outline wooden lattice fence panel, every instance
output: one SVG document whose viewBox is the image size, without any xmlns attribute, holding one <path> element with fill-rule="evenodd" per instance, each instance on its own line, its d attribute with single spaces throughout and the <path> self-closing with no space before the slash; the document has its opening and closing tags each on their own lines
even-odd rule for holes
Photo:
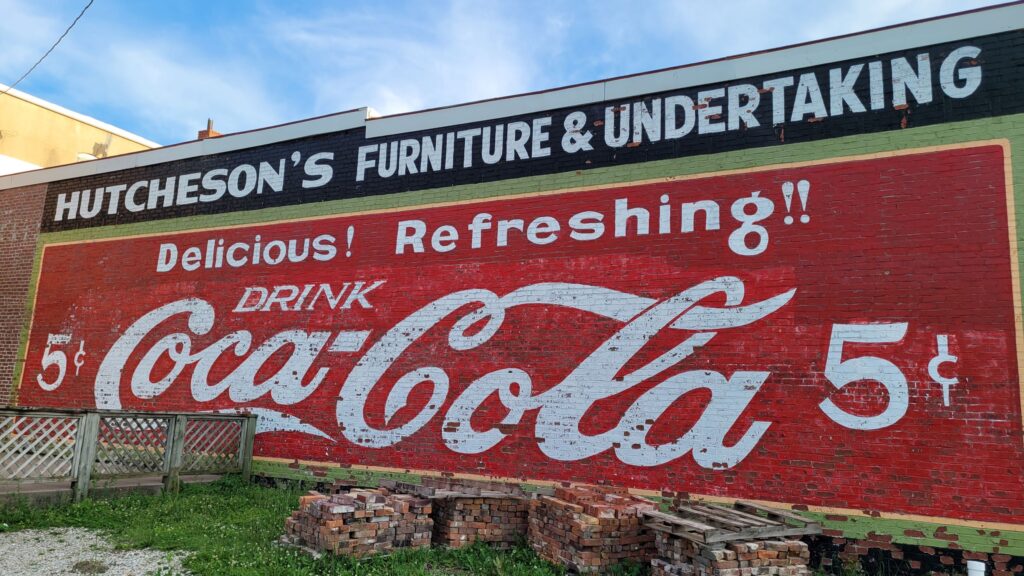
<svg viewBox="0 0 1024 576">
<path fill-rule="evenodd" d="M 238 420 L 192 418 L 187 423 L 184 436 L 182 473 L 220 473 L 240 470 L 240 452 L 242 444 L 243 424 Z"/>
<path fill-rule="evenodd" d="M 35 480 L 48 480 L 70 478 L 74 470 L 75 445 L 79 419 L 73 416 L 46 416 L 0 415 L 0 480 L 8 481 Z"/>
<path fill-rule="evenodd" d="M 183 476 L 240 473 L 247 481 L 251 472 L 253 446 L 257 420 L 255 415 L 233 415 L 96 411 L 68 411 L 26 408 L 0 408 L 0 493 L 21 491 L 34 482 L 52 482 L 69 481 L 76 501 L 86 497 L 94 480 L 102 478 L 106 487 L 123 478 L 158 477 L 166 490 L 178 490 Z"/>
<path fill-rule="evenodd" d="M 93 476 L 160 474 L 164 472 L 168 433 L 169 419 L 165 417 L 153 417 L 141 416 L 104 416 L 100 420 L 93 471 Z"/>
</svg>

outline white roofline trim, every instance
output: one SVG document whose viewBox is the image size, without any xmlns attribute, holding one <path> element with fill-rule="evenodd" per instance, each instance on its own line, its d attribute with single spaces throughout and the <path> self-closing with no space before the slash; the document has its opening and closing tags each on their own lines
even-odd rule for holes
<svg viewBox="0 0 1024 576">
<path fill-rule="evenodd" d="M 944 43 L 1019 29 L 1024 21 L 1024 1 L 905 24 L 729 58 L 538 92 L 382 117 L 369 107 L 282 125 L 102 159 L 0 177 L 0 190 L 115 171 L 205 155 L 250 148 L 277 142 L 366 126 L 366 138 L 378 137 L 483 121 L 691 87 L 815 66 L 910 48 Z"/>
<path fill-rule="evenodd" d="M 51 111 L 118 136 L 149 148 L 157 148 L 162 145 L 89 116 L 84 115 L 16 89 L 11 89 L 0 82 L 0 94 L 7 90 L 7 95 Z"/>
</svg>

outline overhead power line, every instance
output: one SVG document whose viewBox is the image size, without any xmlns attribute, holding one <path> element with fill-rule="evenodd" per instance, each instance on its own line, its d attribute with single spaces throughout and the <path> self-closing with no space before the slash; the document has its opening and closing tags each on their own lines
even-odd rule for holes
<svg viewBox="0 0 1024 576">
<path fill-rule="evenodd" d="M 89 0 L 88 2 L 74 20 L 46 52 L 19 78 L 11 85 L 0 93 L 0 96 L 6 94 L 17 86 L 22 81 L 41 63 L 45 60 L 68 34 L 94 2 L 94 0 Z"/>
</svg>

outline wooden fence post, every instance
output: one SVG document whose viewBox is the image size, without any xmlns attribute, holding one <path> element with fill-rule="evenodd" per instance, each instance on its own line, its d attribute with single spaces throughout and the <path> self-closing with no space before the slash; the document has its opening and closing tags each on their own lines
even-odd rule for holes
<svg viewBox="0 0 1024 576">
<path fill-rule="evenodd" d="M 251 474 L 255 433 L 256 431 L 257 416 L 253 414 L 248 414 L 243 424 L 242 431 L 242 436 L 240 444 L 240 460 L 242 471 L 242 477 L 245 482 L 249 482 L 251 478 Z"/>
<path fill-rule="evenodd" d="M 100 414 L 91 412 L 85 414 L 80 418 L 75 441 L 75 461 L 76 465 L 73 498 L 75 502 L 80 501 L 88 495 L 91 473 L 96 456 L 99 428 Z"/>
<path fill-rule="evenodd" d="M 182 464 L 184 442 L 187 420 L 187 415 L 177 415 L 168 421 L 167 442 L 165 449 L 165 466 L 164 491 L 178 491 L 179 487 L 180 472 Z"/>
</svg>

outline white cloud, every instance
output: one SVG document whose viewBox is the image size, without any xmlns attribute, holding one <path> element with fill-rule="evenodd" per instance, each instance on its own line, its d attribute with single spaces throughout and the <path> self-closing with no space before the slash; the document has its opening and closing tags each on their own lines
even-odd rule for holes
<svg viewBox="0 0 1024 576">
<path fill-rule="evenodd" d="M 0 0 L 0 36 L 3 48 L 0 54 L 0 72 L 3 84 L 12 84 L 40 57 L 59 34 L 58 25 L 52 17 L 40 13 L 30 4 L 12 0 Z"/>
<path fill-rule="evenodd" d="M 308 73 L 317 112 L 326 112 L 368 105 L 388 114 L 505 95 L 528 89 L 541 69 L 534 31 L 500 4 L 456 0 L 447 5 L 433 4 L 425 8 L 372 13 L 344 9 L 303 17 L 275 17 L 266 35 L 280 51 L 296 57 Z"/>
<path fill-rule="evenodd" d="M 874 28 L 995 4 L 1000 0 L 877 0 L 870 2 L 852 2 L 848 0 L 729 0 L 712 4 L 673 0 L 647 0 L 642 3 L 603 2 L 569 6 L 565 9 L 575 14 L 575 20 L 594 27 L 600 40 L 579 55 L 579 59 L 592 63 L 591 69 L 608 70 L 600 77 L 637 72 L 769 49 L 802 42 L 858 32 Z"/>
<path fill-rule="evenodd" d="M 825 10 L 807 22 L 806 31 L 807 39 L 822 38 L 907 22 L 914 20 L 948 14 L 999 3 L 999 0 L 886 0 L 882 2 L 825 2 L 824 6 L 830 6 L 831 10 Z"/>
<path fill-rule="evenodd" d="M 282 121 L 286 116 L 283 107 L 272 101 L 260 75 L 249 73 L 250 67 L 243 62 L 233 66 L 211 61 L 179 43 L 142 43 L 133 39 L 97 47 L 95 52 L 75 54 L 73 66 L 64 73 L 70 74 L 69 81 L 79 89 L 78 98 L 87 105 L 114 98 L 124 103 L 127 113 L 148 131 L 176 136 L 176 141 L 194 139 L 197 130 L 205 128 L 207 117 L 215 119 L 219 130 L 236 131 L 261 127 Z M 102 62 L 102 66 L 95 66 L 94 61 Z"/>
<path fill-rule="evenodd" d="M 647 0 L 642 3 L 611 1 L 581 3 L 569 0 L 534 0 L 506 3 L 456 1 L 401 5 L 373 11 L 334 6 L 312 15 L 292 16 L 272 15 L 266 36 L 284 53 L 304 60 L 316 114 L 367 105 L 387 114 L 513 94 L 771 48 L 992 4 L 994 0 L 880 0 L 873 2 L 731 0 L 714 5 L 668 0 Z"/>
</svg>

